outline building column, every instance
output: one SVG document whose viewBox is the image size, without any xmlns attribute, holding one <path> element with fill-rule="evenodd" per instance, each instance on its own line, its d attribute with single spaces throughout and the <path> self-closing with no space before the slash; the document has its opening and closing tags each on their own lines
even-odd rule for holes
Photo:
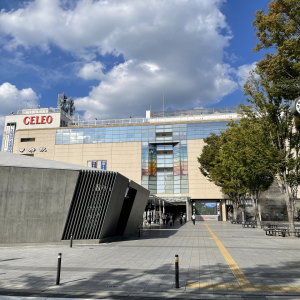
<svg viewBox="0 0 300 300">
<path fill-rule="evenodd" d="M 187 221 L 191 220 L 190 219 L 189 206 L 190 206 L 189 202 L 189 198 L 187 196 L 186 201 L 186 209 Z"/>
<path fill-rule="evenodd" d="M 222 206 L 221 209 L 222 215 L 222 219 L 223 221 L 227 221 L 226 216 L 226 201 L 227 200 L 223 199 L 222 198 L 221 203 L 220 205 Z"/>
<path fill-rule="evenodd" d="M 162 212 L 161 205 L 161 201 L 159 198 L 159 209 L 160 221 L 160 225 L 162 221 Z"/>
</svg>

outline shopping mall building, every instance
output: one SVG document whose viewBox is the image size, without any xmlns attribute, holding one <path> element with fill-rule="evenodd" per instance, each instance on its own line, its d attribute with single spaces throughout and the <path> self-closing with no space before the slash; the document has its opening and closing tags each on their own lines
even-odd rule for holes
<svg viewBox="0 0 300 300">
<path fill-rule="evenodd" d="M 197 160 L 204 145 L 204 138 L 213 133 L 217 134 L 224 131 L 229 120 L 238 120 L 237 107 L 223 108 L 214 108 L 156 112 L 147 110 L 145 118 L 136 118 L 84 121 L 80 120 L 74 120 L 70 106 L 59 104 L 57 109 L 44 108 L 24 109 L 6 117 L 2 146 L 2 151 L 9 152 L 106 170 L 120 173 L 146 188 L 157 199 L 163 199 L 176 206 L 175 214 L 182 212 L 187 212 L 189 220 L 194 210 L 198 219 L 226 221 L 228 208 L 219 187 L 208 181 L 199 171 L 199 164 Z"/>
</svg>

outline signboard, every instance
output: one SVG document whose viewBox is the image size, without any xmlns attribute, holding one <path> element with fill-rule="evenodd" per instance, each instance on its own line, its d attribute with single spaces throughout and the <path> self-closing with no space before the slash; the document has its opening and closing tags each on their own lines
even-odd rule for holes
<svg viewBox="0 0 300 300">
<path fill-rule="evenodd" d="M 13 149 L 14 134 L 15 132 L 15 125 L 11 125 L 10 128 L 9 136 L 9 140 L 8 147 L 6 152 L 8 152 L 12 153 Z"/>
<path fill-rule="evenodd" d="M 218 215 L 196 215 L 196 220 L 207 221 L 218 221 Z"/>
<path fill-rule="evenodd" d="M 88 160 L 87 162 L 87 166 L 90 167 L 97 169 L 106 170 L 107 170 L 107 160 Z"/>
<path fill-rule="evenodd" d="M 5 140 L 4 145 L 4 152 L 7 152 L 8 150 L 9 141 L 10 137 L 10 125 L 7 125 L 6 128 Z"/>
<path fill-rule="evenodd" d="M 29 117 L 29 116 L 24 117 L 23 122 L 26 125 L 46 124 L 51 124 L 53 120 L 53 117 L 50 115 L 46 116 L 33 116 Z"/>
<path fill-rule="evenodd" d="M 101 170 L 106 170 L 107 161 L 101 161 Z"/>
<path fill-rule="evenodd" d="M 198 201 L 193 203 L 196 203 L 192 205 L 194 209 L 195 207 L 196 215 L 217 215 L 217 203 L 215 202 L 203 202 Z"/>
</svg>

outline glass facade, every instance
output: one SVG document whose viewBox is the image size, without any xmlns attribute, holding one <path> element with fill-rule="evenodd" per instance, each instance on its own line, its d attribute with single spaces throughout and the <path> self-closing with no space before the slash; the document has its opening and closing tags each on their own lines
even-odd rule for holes
<svg viewBox="0 0 300 300">
<path fill-rule="evenodd" d="M 206 137 L 211 133 L 218 133 L 225 130 L 227 122 L 203 122 L 201 123 L 175 124 L 169 125 L 156 125 L 134 126 L 112 127 L 84 128 L 60 129 L 56 130 L 56 145 L 65 144 L 99 143 L 124 142 L 140 141 L 159 142 L 165 142 L 177 140 L 177 141 L 189 139 L 202 139 Z"/>
<path fill-rule="evenodd" d="M 177 142 L 168 143 L 154 142 L 155 143 L 142 142 L 142 186 L 150 190 L 151 193 L 158 194 L 167 194 L 188 193 L 188 177 L 187 154 L 187 148 L 186 141 Z"/>
<path fill-rule="evenodd" d="M 132 126 L 85 128 L 59 129 L 56 132 L 56 145 L 69 144 L 96 143 L 137 142 L 141 142 L 142 146 L 142 186 L 150 190 L 151 193 L 158 194 L 173 194 L 188 193 L 188 168 L 187 145 L 187 140 L 196 139 L 202 139 L 207 137 L 212 133 L 218 134 L 226 129 L 227 122 L 202 122 L 200 123 L 174 124 L 156 125 Z"/>
</svg>

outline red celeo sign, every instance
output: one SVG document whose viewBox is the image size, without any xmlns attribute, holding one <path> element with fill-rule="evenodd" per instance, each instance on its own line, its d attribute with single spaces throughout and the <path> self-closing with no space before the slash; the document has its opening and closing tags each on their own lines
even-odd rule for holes
<svg viewBox="0 0 300 300">
<path fill-rule="evenodd" d="M 23 122 L 26 125 L 32 124 L 30 125 L 37 124 L 51 124 L 53 120 L 53 117 L 49 115 L 47 116 L 38 116 L 24 117 Z"/>
</svg>

